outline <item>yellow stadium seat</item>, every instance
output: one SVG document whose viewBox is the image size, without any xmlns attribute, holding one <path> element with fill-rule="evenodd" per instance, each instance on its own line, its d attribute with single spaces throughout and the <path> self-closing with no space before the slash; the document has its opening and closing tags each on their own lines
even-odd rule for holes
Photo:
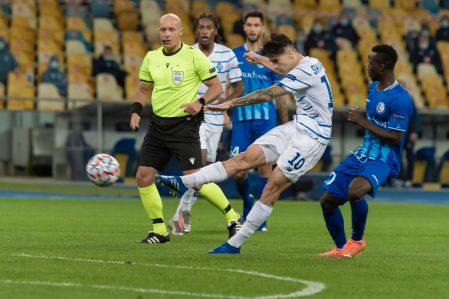
<svg viewBox="0 0 449 299">
<path fill-rule="evenodd" d="M 27 77 L 27 74 L 23 72 L 10 72 L 8 75 L 8 82 L 7 93 L 8 97 L 7 108 L 10 110 L 34 110 L 34 103 L 35 91 L 34 82 L 30 82 Z"/>
<path fill-rule="evenodd" d="M 228 46 L 232 48 L 234 48 L 244 43 L 244 40 L 242 36 L 238 34 L 234 34 L 232 33 L 227 36 Z"/>
<path fill-rule="evenodd" d="M 423 108 L 425 105 L 424 101 L 421 95 L 421 91 L 418 86 L 414 75 L 410 73 L 411 74 L 399 74 L 398 73 L 397 78 L 400 84 L 409 92 L 412 97 L 417 108 Z"/>
<path fill-rule="evenodd" d="M 193 0 L 192 4 L 192 8 L 191 12 L 193 17 L 195 18 L 204 13 L 211 13 L 211 9 L 206 1 L 198 0 Z"/>
<path fill-rule="evenodd" d="M 5 87 L 3 83 L 1 81 L 0 83 L 0 110 L 4 108 L 4 104 L 5 92 Z"/>
<path fill-rule="evenodd" d="M 75 40 L 67 40 L 66 43 L 66 51 L 67 55 L 72 54 L 88 54 L 88 52 L 85 46 L 81 41 Z"/>
<path fill-rule="evenodd" d="M 11 39 L 9 45 L 9 49 L 14 53 L 21 51 L 19 52 L 25 52 L 29 54 L 34 56 L 35 51 L 34 48 L 34 43 L 32 42 L 27 41 L 19 37 L 11 37 Z"/>
<path fill-rule="evenodd" d="M 92 68 L 92 59 L 90 55 L 80 54 L 69 54 L 71 55 L 67 55 L 67 64 L 68 66 L 73 65 L 71 66 L 75 65 Z"/>
<path fill-rule="evenodd" d="M 40 29 L 54 30 L 58 30 L 62 28 L 63 26 L 62 22 L 60 22 L 55 18 L 51 16 L 40 15 L 39 22 Z"/>
<path fill-rule="evenodd" d="M 396 6 L 401 9 L 409 11 L 412 11 L 417 9 L 415 1 L 407 0 L 396 0 Z"/>
<path fill-rule="evenodd" d="M 314 12 L 317 8 L 317 2 L 314 0 L 294 0 L 295 11 L 296 10 L 300 11 L 305 10 L 314 10 Z"/>
<path fill-rule="evenodd" d="M 109 74 L 98 74 L 96 77 L 96 82 L 97 98 L 101 100 L 108 101 L 119 101 L 123 100 L 122 89 L 117 83 L 115 77 Z"/>
<path fill-rule="evenodd" d="M 296 31 L 294 27 L 290 25 L 282 25 L 278 27 L 278 32 L 286 34 L 291 40 L 295 41 L 297 36 Z"/>
<path fill-rule="evenodd" d="M 12 6 L 12 15 L 15 16 L 34 17 L 36 16 L 36 11 L 35 7 L 27 5 L 28 4 L 22 3 L 13 3 Z"/>
<path fill-rule="evenodd" d="M 33 30 L 35 31 L 37 27 L 37 22 L 36 18 L 32 18 L 23 16 L 13 16 L 11 19 L 11 27 L 21 27 L 26 28 L 29 30 Z"/>
<path fill-rule="evenodd" d="M 129 43 L 124 43 L 123 48 L 123 54 L 126 55 L 135 55 L 139 56 L 144 57 L 147 52 L 147 49 L 143 44 L 139 43 L 131 42 L 127 42 Z"/>
<path fill-rule="evenodd" d="M 324 12 L 336 14 L 340 12 L 341 8 L 340 1 L 330 0 L 320 0 L 319 3 L 319 10 Z"/>
<path fill-rule="evenodd" d="M 137 89 L 139 83 L 139 79 L 137 75 L 137 73 L 133 74 L 135 75 L 131 74 L 126 77 L 125 86 L 126 99 L 132 99 L 133 96 Z"/>
<path fill-rule="evenodd" d="M 135 31 L 127 30 L 129 31 L 124 31 L 120 34 L 122 34 L 122 43 L 131 42 L 135 42 L 144 43 L 142 33 L 139 31 Z"/>
<path fill-rule="evenodd" d="M 128 11 L 126 12 L 122 12 L 117 16 L 118 26 L 121 31 L 130 30 L 135 30 L 137 29 L 139 17 L 137 12 L 135 11 Z"/>
<path fill-rule="evenodd" d="M 160 17 L 162 14 L 161 10 L 157 2 L 152 0 L 142 0 L 140 4 L 140 10 L 142 25 L 146 26 L 148 24 L 152 24 L 156 26 Z"/>
<path fill-rule="evenodd" d="M 79 108 L 90 104 L 93 100 L 92 93 L 88 84 L 84 83 L 73 83 L 68 85 L 68 108 L 71 109 Z"/>
<path fill-rule="evenodd" d="M 141 65 L 143 60 L 143 56 L 130 54 L 131 55 L 124 55 L 124 63 L 125 69 L 129 70 L 128 69 L 128 68 L 135 67 L 139 68 Z"/>
<path fill-rule="evenodd" d="M 237 12 L 231 12 L 227 14 L 226 13 L 226 17 L 222 17 L 220 21 L 220 24 L 223 29 L 224 35 L 227 36 L 228 34 L 233 32 L 233 29 L 234 23 L 238 21 L 241 17 Z"/>
<path fill-rule="evenodd" d="M 122 12 L 124 12 L 135 11 L 134 7 L 131 1 L 129 0 L 121 0 L 119 1 L 114 1 L 114 5 L 113 10 L 116 16 Z"/>
<path fill-rule="evenodd" d="M 99 31 L 97 30 L 104 31 L 116 31 L 116 30 L 113 25 L 111 19 L 105 18 L 94 18 L 94 22 L 93 24 L 94 28 L 94 32 Z"/>
<path fill-rule="evenodd" d="M 425 78 L 430 76 L 435 77 L 435 76 L 438 77 L 438 75 L 435 67 L 433 64 L 425 63 L 419 63 L 417 67 L 417 75 L 419 80 L 421 81 L 425 80 Z"/>
<path fill-rule="evenodd" d="M 448 186 L 449 184 L 449 161 L 447 160 L 442 163 L 440 174 L 439 177 L 440 177 L 439 181 L 441 185 Z"/>
<path fill-rule="evenodd" d="M 233 4 L 227 1 L 217 1 L 215 9 L 216 11 L 216 15 L 221 18 L 226 17 L 228 13 L 229 14 L 235 12 L 236 8 Z"/>
<path fill-rule="evenodd" d="M 29 30 L 25 28 L 21 27 L 11 27 L 10 30 L 9 35 L 10 33 L 10 37 L 20 37 L 20 39 L 24 40 L 30 43 L 34 43 L 36 39 L 36 32 L 32 30 Z"/>
<path fill-rule="evenodd" d="M 50 83 L 40 83 L 38 86 L 38 102 L 37 107 L 39 111 L 43 111 L 47 112 L 54 111 L 63 111 L 65 106 L 64 98 L 60 96 L 58 90 L 56 86 Z"/>
<path fill-rule="evenodd" d="M 35 63 L 34 59 L 34 55 L 30 55 L 29 53 L 23 51 L 17 50 L 19 51 L 12 52 L 17 62 L 20 66 L 20 68 L 27 71 L 31 70 L 32 72 L 34 69 L 34 63 Z"/>
<path fill-rule="evenodd" d="M 383 11 L 388 11 L 391 9 L 390 0 L 369 0 L 369 4 L 371 8 L 377 9 Z"/>
</svg>

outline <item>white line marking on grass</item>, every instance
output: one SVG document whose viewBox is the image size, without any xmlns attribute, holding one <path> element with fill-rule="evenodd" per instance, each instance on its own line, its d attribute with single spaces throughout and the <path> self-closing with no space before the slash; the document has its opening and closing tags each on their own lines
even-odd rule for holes
<svg viewBox="0 0 449 299">
<path fill-rule="evenodd" d="M 107 285 L 91 285 L 67 282 L 29 281 L 31 280 L 0 280 L 1 284 L 17 284 L 42 285 L 60 287 L 83 287 L 99 289 L 118 290 L 129 291 L 143 293 L 154 293 L 172 295 L 179 295 L 195 297 L 212 298 L 239 299 L 271 299 L 292 298 L 303 297 L 313 295 L 322 291 L 326 288 L 325 284 L 319 282 L 299 279 L 285 276 L 279 276 L 260 272 L 235 269 L 210 268 L 206 267 L 182 266 L 161 264 L 139 263 L 130 263 L 135 265 L 164 268 L 186 269 L 208 271 L 212 271 L 231 272 L 283 281 L 298 283 L 307 287 L 291 293 L 283 294 L 276 294 L 252 297 L 216 294 L 175 291 L 157 289 Z M 19 254 L 12 254 L 9 256 L 58 260 L 74 261 L 91 263 L 112 264 L 117 264 L 124 265 L 129 263 L 122 261 L 77 258 L 57 256 L 32 255 L 24 253 Z"/>
</svg>

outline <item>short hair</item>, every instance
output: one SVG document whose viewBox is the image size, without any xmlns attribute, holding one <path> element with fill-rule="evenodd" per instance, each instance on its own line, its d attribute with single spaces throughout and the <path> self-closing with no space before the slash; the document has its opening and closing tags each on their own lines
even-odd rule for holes
<svg viewBox="0 0 449 299">
<path fill-rule="evenodd" d="M 288 36 L 282 33 L 272 33 L 269 40 L 265 42 L 261 51 L 261 55 L 268 57 L 272 57 L 280 55 L 284 53 L 285 49 L 290 47 L 294 49 L 295 47 L 293 43 L 289 38 Z"/>
<path fill-rule="evenodd" d="M 372 52 L 376 53 L 379 58 L 379 62 L 385 64 L 387 69 L 393 70 L 396 62 L 397 62 L 398 56 L 396 51 L 392 46 L 385 44 L 380 44 L 382 45 L 377 45 L 372 48 Z"/>
<path fill-rule="evenodd" d="M 218 18 L 215 15 L 207 13 L 201 13 L 194 21 L 194 30 L 196 31 L 197 28 L 201 19 L 208 19 L 213 22 L 214 25 L 217 30 L 218 30 L 220 26 Z"/>
<path fill-rule="evenodd" d="M 253 11 L 248 13 L 244 16 L 243 23 L 246 23 L 247 19 L 251 17 L 255 17 L 260 19 L 263 24 L 264 22 L 264 16 L 262 12 L 258 11 Z"/>
</svg>

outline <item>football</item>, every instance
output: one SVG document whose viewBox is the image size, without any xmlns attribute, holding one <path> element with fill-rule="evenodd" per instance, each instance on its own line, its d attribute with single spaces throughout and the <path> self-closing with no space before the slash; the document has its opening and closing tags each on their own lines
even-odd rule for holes
<svg viewBox="0 0 449 299">
<path fill-rule="evenodd" d="M 86 169 L 87 175 L 90 181 L 96 185 L 102 187 L 106 187 L 111 185 L 115 183 L 120 177 L 120 167 L 118 162 L 113 156 L 106 154 L 102 153 L 96 155 L 91 158 L 87 164 Z"/>
</svg>

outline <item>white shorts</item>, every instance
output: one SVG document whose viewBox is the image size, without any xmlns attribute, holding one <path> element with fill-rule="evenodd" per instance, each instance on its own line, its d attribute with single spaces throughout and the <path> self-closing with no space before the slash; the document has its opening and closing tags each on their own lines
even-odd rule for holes
<svg viewBox="0 0 449 299">
<path fill-rule="evenodd" d="M 217 154 L 217 151 L 222 132 L 216 132 L 208 130 L 207 129 L 207 125 L 204 123 L 202 123 L 199 130 L 201 149 L 205 149 L 207 152 L 207 161 L 210 162 L 215 162 Z"/>
<path fill-rule="evenodd" d="M 300 177 L 315 166 L 325 151 L 327 144 L 320 143 L 317 139 L 310 137 L 306 129 L 298 126 L 292 121 L 272 129 L 264 135 L 257 139 L 254 143 L 260 145 L 264 153 L 267 164 L 275 164 L 292 183 L 296 182 Z"/>
</svg>

